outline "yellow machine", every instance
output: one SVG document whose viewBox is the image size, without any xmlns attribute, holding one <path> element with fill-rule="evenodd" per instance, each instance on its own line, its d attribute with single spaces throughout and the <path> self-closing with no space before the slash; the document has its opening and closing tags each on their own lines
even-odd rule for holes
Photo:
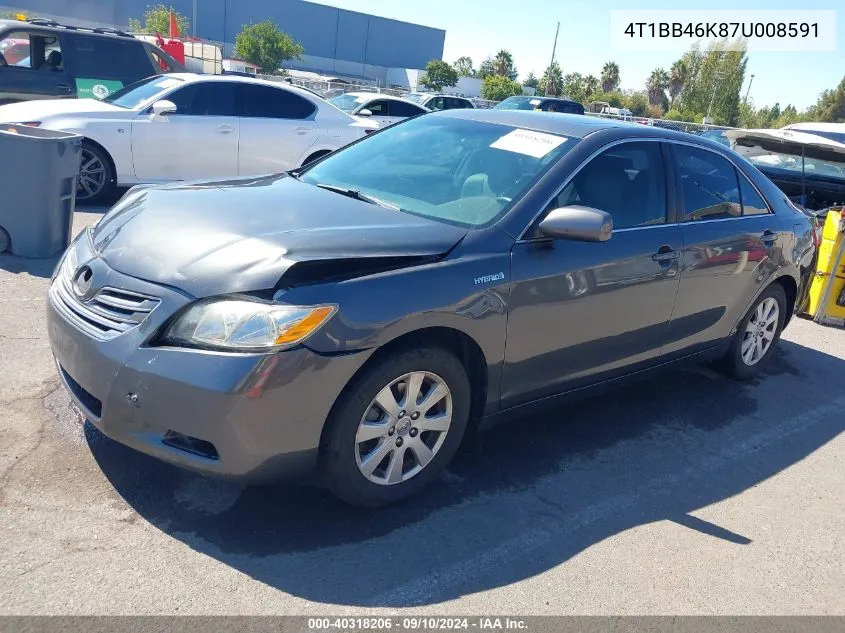
<svg viewBox="0 0 845 633">
<path fill-rule="evenodd" d="M 845 209 L 829 210 L 824 226 L 816 273 L 811 286 L 809 312 L 816 322 L 823 322 L 830 319 L 845 320 L 845 231 Z"/>
</svg>

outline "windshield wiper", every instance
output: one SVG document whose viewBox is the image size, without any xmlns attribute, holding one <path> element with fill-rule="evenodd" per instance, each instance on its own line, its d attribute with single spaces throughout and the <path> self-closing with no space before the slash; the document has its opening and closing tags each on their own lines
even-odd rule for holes
<svg viewBox="0 0 845 633">
<path fill-rule="evenodd" d="M 401 211 L 400 207 L 387 202 L 356 189 L 351 189 L 334 185 L 322 183 L 315 183 L 315 186 L 358 200 L 396 211 Z"/>
</svg>

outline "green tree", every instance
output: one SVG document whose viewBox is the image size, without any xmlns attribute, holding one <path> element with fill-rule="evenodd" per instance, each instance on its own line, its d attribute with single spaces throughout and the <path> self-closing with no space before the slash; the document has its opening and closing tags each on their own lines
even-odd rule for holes
<svg viewBox="0 0 845 633">
<path fill-rule="evenodd" d="M 822 93 L 819 98 L 816 105 L 811 107 L 809 113 L 816 121 L 840 123 L 845 122 L 845 76 L 837 87 L 831 90 L 827 90 Z"/>
<path fill-rule="evenodd" d="M 600 79 L 602 87 L 602 92 L 607 93 L 615 91 L 618 89 L 620 82 L 620 71 L 618 65 L 614 62 L 608 62 L 603 66 Z"/>
<path fill-rule="evenodd" d="M 694 45 L 682 58 L 687 70 L 687 80 L 674 107 L 680 111 L 707 115 L 708 111 L 717 123 L 725 125 L 737 125 L 740 117 L 740 94 L 747 64 L 747 54 L 744 41 L 732 42 L 726 40 L 711 42 L 704 51 L 698 45 Z"/>
<path fill-rule="evenodd" d="M 555 96 L 560 96 L 563 84 L 563 78 L 561 68 L 557 62 L 553 62 L 549 67 L 547 67 L 540 80 L 538 87 L 538 92 L 544 94 Z"/>
<path fill-rule="evenodd" d="M 453 66 L 459 77 L 474 77 L 476 73 L 475 69 L 473 68 L 472 59 L 467 56 L 461 56 L 454 62 Z"/>
<path fill-rule="evenodd" d="M 481 94 L 484 99 L 495 101 L 500 101 L 512 96 L 522 94 L 522 86 L 517 82 L 512 80 L 507 77 L 494 74 L 487 77 L 483 80 L 481 88 Z"/>
<path fill-rule="evenodd" d="M 484 60 L 483 60 L 476 73 L 477 78 L 483 79 L 490 75 L 495 74 L 495 69 L 493 59 L 488 57 Z"/>
<path fill-rule="evenodd" d="M 447 63 L 441 60 L 431 60 L 426 65 L 424 73 L 419 77 L 419 83 L 434 91 L 438 92 L 447 86 L 455 86 L 458 81 L 458 75 L 454 68 Z"/>
<path fill-rule="evenodd" d="M 622 107 L 627 107 L 628 99 L 625 95 L 617 91 L 613 91 L 611 92 L 605 92 L 594 95 L 593 100 L 596 101 L 608 103 L 611 107 L 621 108 Z"/>
<path fill-rule="evenodd" d="M 524 86 L 536 89 L 539 84 L 539 80 L 533 73 L 529 73 L 525 80 L 523 84 Z"/>
<path fill-rule="evenodd" d="M 640 117 L 649 115 L 649 100 L 646 94 L 642 92 L 637 92 L 627 97 L 623 101 L 623 106 L 630 110 L 635 116 L 640 116 Z"/>
<path fill-rule="evenodd" d="M 518 73 L 515 67 L 513 57 L 509 51 L 502 49 L 496 55 L 492 61 L 495 74 L 507 77 L 514 82 L 518 76 Z"/>
<path fill-rule="evenodd" d="M 669 72 L 669 83 L 668 88 L 670 100 L 670 105 L 674 105 L 675 101 L 682 91 L 687 79 L 687 69 L 686 64 L 682 58 L 673 63 Z"/>
<path fill-rule="evenodd" d="M 569 73 L 563 77 L 561 94 L 568 97 L 573 100 L 580 102 L 585 101 L 585 83 L 584 78 L 581 74 L 576 72 L 577 73 Z"/>
<path fill-rule="evenodd" d="M 304 49 L 299 43 L 294 41 L 288 34 L 280 30 L 274 21 L 266 20 L 255 24 L 245 25 L 235 39 L 234 54 L 239 58 L 254 64 L 258 66 L 264 74 L 276 74 L 285 60 L 300 59 Z"/>
<path fill-rule="evenodd" d="M 646 83 L 646 88 L 648 96 L 649 105 L 656 105 L 660 106 L 665 96 L 665 90 L 669 87 L 670 79 L 669 74 L 662 68 L 656 68 L 649 76 Z"/>
<path fill-rule="evenodd" d="M 664 120 L 677 121 L 684 121 L 683 115 L 679 110 L 671 109 L 665 113 L 663 117 Z"/>
<path fill-rule="evenodd" d="M 170 13 L 172 12 L 175 18 L 181 34 L 188 34 L 190 26 L 190 21 L 188 17 L 176 11 L 174 7 L 161 4 L 149 5 L 143 15 L 143 24 L 138 18 L 130 18 L 129 25 L 130 31 L 135 32 L 168 34 L 170 26 Z"/>
<path fill-rule="evenodd" d="M 593 75 L 588 75 L 584 80 L 584 87 L 585 97 L 584 102 L 592 100 L 593 96 L 600 92 L 600 82 L 598 78 Z"/>
</svg>

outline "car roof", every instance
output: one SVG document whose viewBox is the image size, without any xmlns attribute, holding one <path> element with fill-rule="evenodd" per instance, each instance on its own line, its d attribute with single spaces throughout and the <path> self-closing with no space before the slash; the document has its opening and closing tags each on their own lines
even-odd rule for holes
<svg viewBox="0 0 845 633">
<path fill-rule="evenodd" d="M 238 75 L 225 74 L 219 75 L 192 73 L 169 73 L 165 76 L 180 79 L 188 83 L 203 81 L 222 81 L 254 84 L 285 89 L 295 93 L 312 97 L 319 96 L 313 92 L 301 88 L 295 85 L 285 82 L 276 82 L 263 79 Z"/>
<path fill-rule="evenodd" d="M 343 95 L 350 95 L 356 97 L 360 97 L 367 98 L 372 101 L 377 100 L 387 100 L 401 102 L 413 105 L 417 107 L 422 107 L 419 103 L 402 97 L 387 94 L 370 92 L 348 92 Z"/>
<path fill-rule="evenodd" d="M 640 137 L 663 138 L 688 142 L 699 137 L 673 130 L 604 118 L 574 114 L 516 110 L 478 109 L 457 109 L 436 112 L 425 116 L 438 117 L 450 117 L 487 122 L 578 138 L 582 138 L 599 131 L 609 129 L 618 130 L 620 138 Z M 707 147 L 725 147 L 713 141 L 703 139 L 695 143 Z"/>
<path fill-rule="evenodd" d="M 83 27 L 60 23 L 52 20 L 42 19 L 35 18 L 31 20 L 18 20 L 0 19 L 0 31 L 9 27 L 21 29 L 34 29 L 56 33 L 73 34 L 77 34 L 94 37 L 114 38 L 116 37 L 125 40 L 132 40 L 140 43 L 143 41 L 121 30 L 104 27 Z"/>
<path fill-rule="evenodd" d="M 837 132 L 841 132 L 845 131 L 845 123 L 812 122 L 802 122 L 787 125 L 784 129 L 809 130 L 815 130 Z"/>
<path fill-rule="evenodd" d="M 540 95 L 514 95 L 506 98 L 506 100 L 511 99 L 523 99 L 545 101 L 551 101 L 575 104 L 581 105 L 580 102 L 574 100 L 561 97 L 550 96 Z"/>
</svg>

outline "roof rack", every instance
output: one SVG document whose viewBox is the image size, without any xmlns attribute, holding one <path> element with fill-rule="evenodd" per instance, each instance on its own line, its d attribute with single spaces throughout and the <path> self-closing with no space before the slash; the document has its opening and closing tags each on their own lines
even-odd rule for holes
<svg viewBox="0 0 845 633">
<path fill-rule="evenodd" d="M 45 18 L 32 18 L 25 21 L 35 26 L 42 26 L 65 29 L 75 31 L 81 31 L 102 34 L 114 35 L 124 37 L 133 37 L 132 35 L 121 30 L 110 27 L 102 27 L 90 28 L 80 27 L 58 23 L 54 20 Z"/>
</svg>

